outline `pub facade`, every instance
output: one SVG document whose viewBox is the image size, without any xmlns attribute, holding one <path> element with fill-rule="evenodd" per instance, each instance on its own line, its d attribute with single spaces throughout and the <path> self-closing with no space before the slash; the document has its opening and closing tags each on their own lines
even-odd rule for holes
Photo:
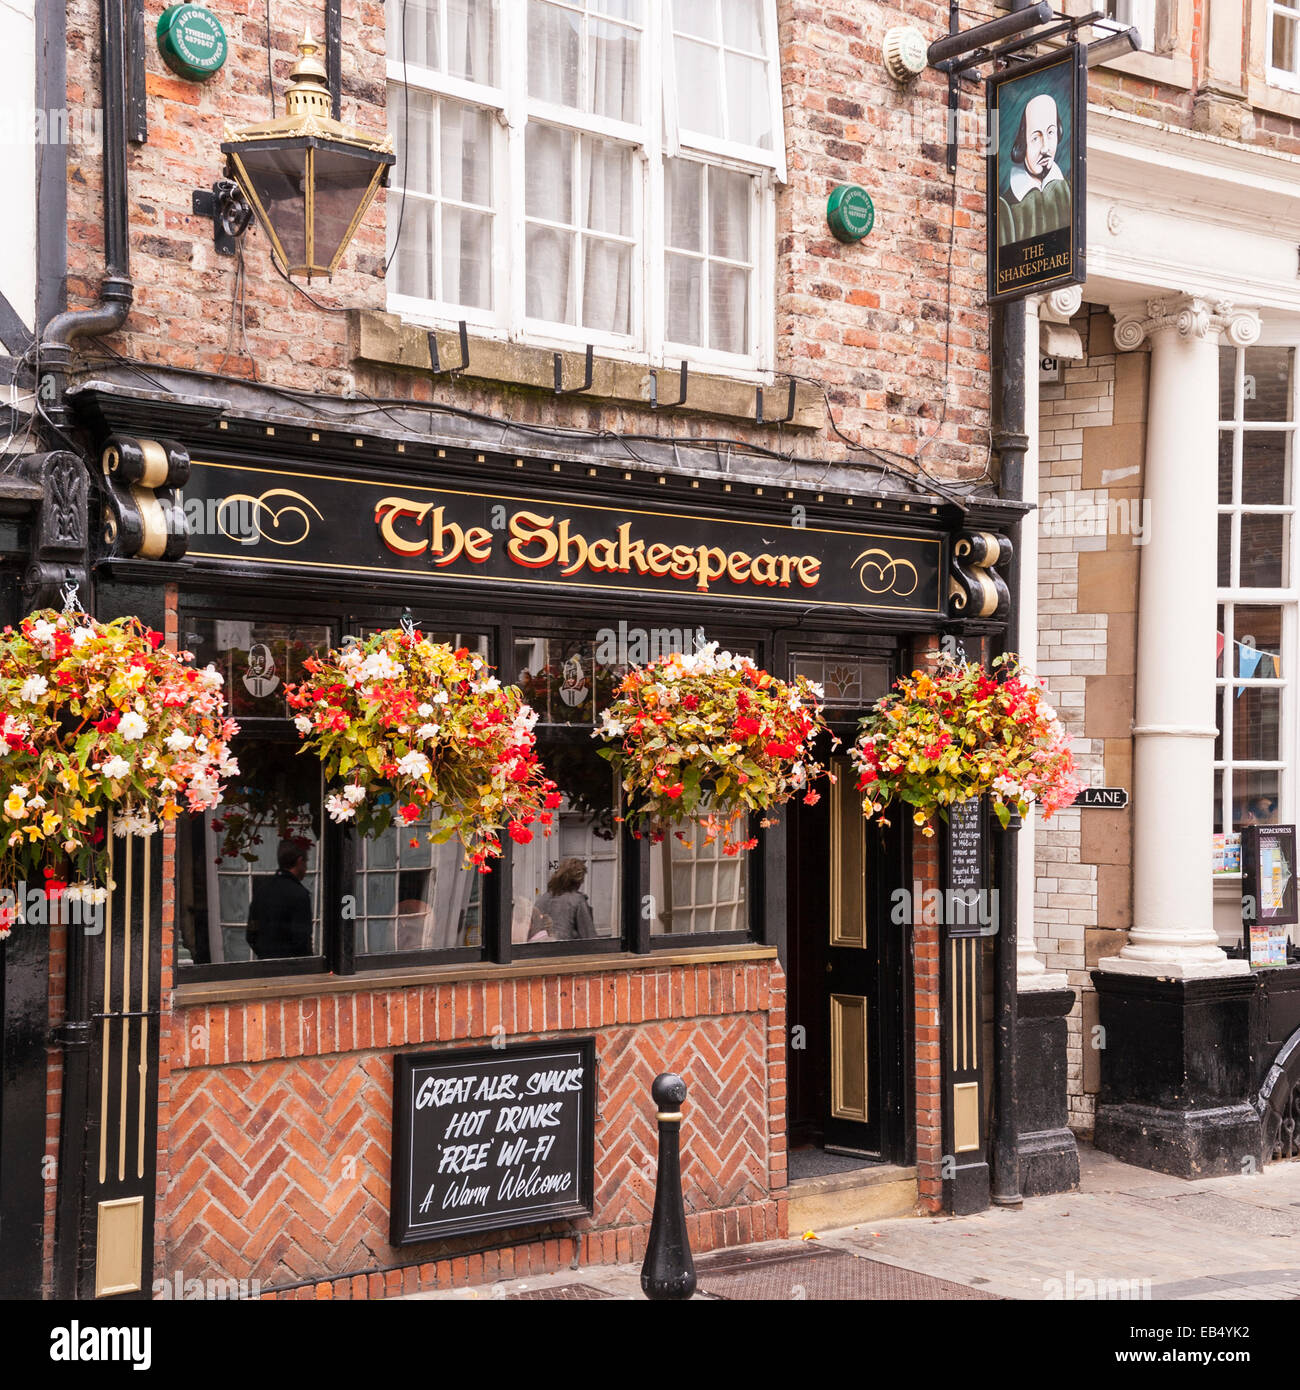
<svg viewBox="0 0 1300 1390">
<path fill-rule="evenodd" d="M 226 1281 L 276 1297 L 369 1297 L 642 1255 L 653 1205 L 657 1073 L 684 1079 L 683 1178 L 688 1230 L 695 1251 L 783 1236 L 804 1219 L 981 1209 L 990 1194 L 993 984 L 1000 936 L 948 928 L 913 900 L 950 883 L 958 862 L 976 889 L 1015 881 L 1014 837 L 977 821 L 928 841 L 903 816 L 868 832 L 844 752 L 870 704 L 942 644 L 987 660 L 1016 642 L 1015 569 L 1024 501 L 1002 489 L 993 429 L 978 152 L 963 150 L 951 177 L 924 121 L 946 90 L 934 73 L 903 82 L 882 65 L 886 29 L 945 17 L 840 4 L 599 5 L 571 0 L 279 7 L 268 39 L 259 7 L 211 8 L 231 44 L 225 65 L 196 77 L 162 44 L 121 45 L 127 0 L 80 0 L 36 19 L 40 52 L 67 51 L 67 73 L 41 69 L 41 90 L 93 93 L 105 111 L 102 145 L 63 150 L 67 217 L 36 250 L 37 297 L 67 299 L 38 324 L 42 432 L 23 474 L 62 481 L 5 504 L 35 517 L 6 563 L 9 620 L 76 595 L 99 618 L 133 613 L 223 675 L 239 768 L 217 809 L 117 843 L 105 929 L 58 925 L 6 944 L 6 1054 L 33 1086 L 6 1086 L 2 1192 L 19 1296 L 178 1297 Z M 538 751 L 561 796 L 552 836 L 510 845 L 488 875 L 411 829 L 362 838 L 340 821 L 285 695 L 314 655 L 401 625 L 475 655 L 536 710 Z M 632 666 L 709 643 L 823 687 L 833 781 L 815 805 L 794 802 L 737 857 L 690 829 L 657 843 L 631 834 L 596 734 L 615 687 Z M 287 276 L 259 223 L 234 236 L 194 199 L 222 174 L 221 129 L 262 119 L 286 85 L 326 92 L 345 121 L 393 142 L 397 161 L 330 280 Z M 1024 1062 L 1040 1080 L 1019 1126 L 1025 1191 L 1070 1185 L 1077 1171 L 1061 1085 L 1068 991 L 1049 991 L 1023 1021 Z M 875 228 L 846 238 L 827 220 L 827 198 L 846 186 L 866 188 Z M 258 930 L 271 899 L 295 903 L 293 936 Z M 16 998 L 49 1027 L 10 1027 Z"/>
</svg>

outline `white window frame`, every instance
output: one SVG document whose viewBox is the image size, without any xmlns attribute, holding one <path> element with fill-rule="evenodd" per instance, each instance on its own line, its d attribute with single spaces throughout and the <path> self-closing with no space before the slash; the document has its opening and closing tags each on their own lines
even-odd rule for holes
<svg viewBox="0 0 1300 1390">
<path fill-rule="evenodd" d="M 492 187 L 494 226 L 491 311 L 405 295 L 388 288 L 388 309 L 409 321 L 431 327 L 465 322 L 489 337 L 569 351 L 591 344 L 606 356 L 664 366 L 681 360 L 757 379 L 770 375 L 775 359 L 776 183 L 786 179 L 775 0 L 763 0 L 762 9 L 773 125 L 772 151 L 682 131 L 677 125 L 670 0 L 647 0 L 641 46 L 641 120 L 639 125 L 582 113 L 529 97 L 527 86 L 527 0 L 499 0 L 497 34 L 497 86 L 467 82 L 406 61 L 406 82 L 413 90 L 486 110 L 496 118 Z M 526 316 L 524 132 L 530 120 L 627 145 L 633 152 L 634 280 L 631 333 L 625 336 Z M 664 161 L 671 156 L 736 170 L 755 179 L 751 213 L 750 350 L 739 355 L 666 340 L 666 264 Z M 386 67 L 391 100 L 402 100 L 403 66 L 401 51 L 390 48 Z M 388 218 L 399 216 L 402 174 L 398 168 L 388 198 Z M 390 127 L 400 129 L 401 111 L 390 114 Z"/>
<path fill-rule="evenodd" d="M 1241 829 L 1229 821 L 1233 798 L 1231 775 L 1236 771 L 1278 771 L 1278 823 L 1295 822 L 1297 757 L 1300 752 L 1300 691 L 1297 686 L 1296 661 L 1300 651 L 1300 502 L 1296 472 L 1300 442 L 1300 342 L 1263 340 L 1258 346 L 1291 347 L 1297 353 L 1292 373 L 1290 422 L 1244 420 L 1245 349 L 1236 349 L 1233 418 L 1220 420 L 1220 432 L 1233 431 L 1233 498 L 1242 497 L 1243 431 L 1291 433 L 1292 443 L 1291 497 L 1283 504 L 1216 503 L 1216 516 L 1232 515 L 1230 579 L 1239 574 L 1241 514 L 1289 516 L 1286 586 L 1277 588 L 1218 588 L 1216 603 L 1224 609 L 1223 677 L 1216 676 L 1216 691 L 1223 691 L 1222 760 L 1215 759 L 1214 772 L 1222 774 L 1221 805 L 1215 808 L 1225 833 Z M 1280 690 L 1278 761 L 1234 759 L 1232 738 L 1236 691 L 1243 686 Z M 1261 679 L 1236 675 L 1236 610 L 1240 606 L 1267 606 L 1281 608 L 1281 679 Z"/>
<path fill-rule="evenodd" d="M 1268 81 L 1271 85 L 1294 91 L 1300 91 L 1300 71 L 1275 66 L 1273 48 L 1274 20 L 1277 15 L 1296 21 L 1296 61 L 1300 65 L 1300 3 L 1285 4 L 1275 0 L 1268 0 L 1267 10 L 1266 47 L 1266 66 Z"/>
</svg>

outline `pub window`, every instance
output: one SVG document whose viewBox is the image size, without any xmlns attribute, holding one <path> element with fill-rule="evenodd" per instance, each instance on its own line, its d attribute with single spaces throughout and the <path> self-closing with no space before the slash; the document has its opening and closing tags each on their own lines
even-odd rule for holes
<svg viewBox="0 0 1300 1390">
<path fill-rule="evenodd" d="M 1214 819 L 1216 832 L 1235 832 L 1248 825 L 1288 822 L 1294 819 L 1297 706 L 1294 680 L 1298 606 L 1294 466 L 1297 378 L 1294 346 L 1221 348 L 1218 496 L 1218 616 L 1215 659 L 1218 738 L 1215 745 Z"/>
<path fill-rule="evenodd" d="M 506 335 L 663 357 L 683 354 L 748 370 L 771 366 L 771 284 L 775 271 L 774 182 L 785 178 L 774 0 L 408 0 L 386 1 L 389 126 L 399 152 L 388 207 L 390 308 L 424 322 L 464 320 Z"/>
<path fill-rule="evenodd" d="M 607 705 L 627 668 L 598 660 L 594 636 L 515 635 L 512 677 L 539 716 L 535 732 L 541 762 L 562 795 L 552 836 L 535 835 L 531 843 L 511 846 L 513 889 L 511 939 L 517 946 L 538 947 L 564 943 L 570 950 L 597 941 L 618 942 L 622 933 L 622 897 L 621 830 L 617 821 L 619 789 L 613 766 L 599 755 L 600 742 L 592 737 L 599 712 Z"/>
<path fill-rule="evenodd" d="M 329 647 L 333 633 L 329 624 L 223 618 L 187 613 L 182 620 L 183 645 L 195 653 L 196 665 L 213 664 L 223 675 L 229 709 L 242 728 L 230 746 L 241 771 L 228 780 L 221 805 L 182 822 L 178 837 L 177 960 L 179 965 L 225 966 L 272 961 L 283 971 L 317 967 L 325 954 L 329 917 L 324 900 L 324 873 L 330 857 L 322 825 L 323 777 L 318 760 L 298 757 L 300 743 L 288 716 L 284 686 L 304 676 L 303 661 Z"/>
</svg>

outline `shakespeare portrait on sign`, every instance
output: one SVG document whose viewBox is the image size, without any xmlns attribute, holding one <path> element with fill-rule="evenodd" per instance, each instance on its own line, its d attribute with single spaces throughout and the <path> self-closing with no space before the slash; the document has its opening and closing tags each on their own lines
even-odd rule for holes
<svg viewBox="0 0 1300 1390">
<path fill-rule="evenodd" d="M 1074 228 L 1081 174 L 1076 157 L 1077 72 L 1075 56 L 1068 50 L 1046 63 L 999 74 L 990 93 L 993 138 L 989 185 L 991 220 L 995 221 L 993 296 L 1003 297 L 1072 281 L 1076 269 Z"/>
</svg>

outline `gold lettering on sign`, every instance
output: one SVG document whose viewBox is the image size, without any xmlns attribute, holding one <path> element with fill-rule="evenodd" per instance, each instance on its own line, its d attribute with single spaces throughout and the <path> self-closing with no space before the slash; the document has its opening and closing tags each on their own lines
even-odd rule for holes
<svg viewBox="0 0 1300 1390">
<path fill-rule="evenodd" d="M 768 553 L 752 555 L 742 550 L 729 551 L 718 545 L 664 544 L 633 536 L 633 521 L 619 523 L 612 536 L 588 537 L 571 518 L 520 509 L 509 517 L 506 528 L 505 553 L 512 563 L 534 570 L 558 564 L 561 576 L 568 578 L 581 573 L 669 577 L 692 582 L 697 592 L 706 593 L 720 580 L 763 587 L 815 588 L 820 580 L 822 560 L 817 556 Z M 464 528 L 447 518 L 444 506 L 388 495 L 375 504 L 374 519 L 385 547 L 403 557 L 431 556 L 436 567 L 448 566 L 463 556 L 478 564 L 490 559 L 495 535 L 483 527 Z M 915 568 L 880 551 L 868 553 L 894 566 L 895 576 L 910 569 L 913 583 L 905 593 L 913 593 L 919 581 Z"/>
</svg>

